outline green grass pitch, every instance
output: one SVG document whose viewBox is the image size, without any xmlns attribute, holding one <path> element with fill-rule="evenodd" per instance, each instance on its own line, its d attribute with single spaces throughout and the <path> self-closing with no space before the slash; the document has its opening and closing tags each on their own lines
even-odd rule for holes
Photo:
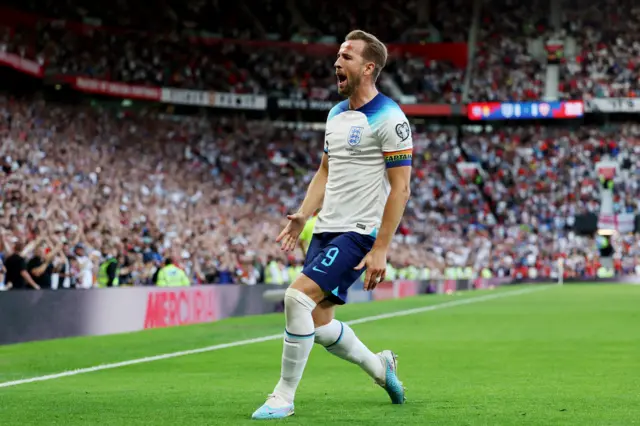
<svg viewBox="0 0 640 426">
<path fill-rule="evenodd" d="M 297 425 L 347 424 L 352 425 L 640 425 L 640 285 L 564 285 L 531 292 L 354 325 L 355 332 L 372 350 L 392 349 L 399 354 L 399 374 L 408 389 L 406 405 L 392 406 L 385 392 L 355 366 L 338 359 L 315 346 L 296 397 L 296 416 L 275 423 Z M 257 424 L 249 417 L 271 391 L 279 376 L 281 341 L 275 340 L 22 385 L 0 388 L 0 425 L 218 425 Z M 20 379 L 279 333 L 283 327 L 283 315 L 275 315 L 230 319 L 211 324 L 148 331 L 123 335 L 58 340 L 0 347 L 0 383 Z M 339 319 L 348 320 L 429 305 L 516 291 L 519 287 L 446 296 L 423 296 L 407 299 L 346 306 L 338 310 Z"/>
</svg>

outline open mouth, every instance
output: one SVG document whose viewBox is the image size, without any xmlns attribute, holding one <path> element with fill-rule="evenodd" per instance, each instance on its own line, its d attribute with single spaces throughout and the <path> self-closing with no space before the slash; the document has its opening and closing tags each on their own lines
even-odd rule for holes
<svg viewBox="0 0 640 426">
<path fill-rule="evenodd" d="M 338 85 L 339 88 L 343 88 L 346 87 L 347 81 L 347 76 L 343 74 L 335 74 L 337 75 Z"/>
</svg>

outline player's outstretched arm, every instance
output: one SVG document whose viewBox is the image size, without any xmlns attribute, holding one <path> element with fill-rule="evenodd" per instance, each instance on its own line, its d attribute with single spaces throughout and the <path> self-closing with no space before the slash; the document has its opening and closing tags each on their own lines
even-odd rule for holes
<svg viewBox="0 0 640 426">
<path fill-rule="evenodd" d="M 410 196 L 410 186 L 411 166 L 401 166 L 387 169 L 388 176 L 391 188 L 389 196 L 385 205 L 384 211 L 380 228 L 372 249 L 355 269 L 359 270 L 366 266 L 367 268 L 364 283 L 365 290 L 373 290 L 379 282 L 384 280 L 386 269 L 388 249 L 394 236 L 404 212 L 406 204 Z"/>
<path fill-rule="evenodd" d="M 289 222 L 277 238 L 275 242 L 281 242 L 281 250 L 288 251 L 294 250 L 297 245 L 298 239 L 309 217 L 316 211 L 321 208 L 323 203 L 328 176 L 328 155 L 324 152 L 320 166 L 310 183 L 302 205 L 296 213 L 287 216 Z"/>
<path fill-rule="evenodd" d="M 322 157 L 321 164 L 309 185 L 305 198 L 298 212 L 303 214 L 305 217 L 305 221 L 319 209 L 321 208 L 323 203 L 328 176 L 328 156 L 325 152 Z"/>
</svg>

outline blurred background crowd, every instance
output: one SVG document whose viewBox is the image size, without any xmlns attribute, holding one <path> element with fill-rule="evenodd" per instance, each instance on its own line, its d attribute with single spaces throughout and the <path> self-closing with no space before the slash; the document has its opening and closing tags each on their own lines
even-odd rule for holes
<svg viewBox="0 0 640 426">
<path fill-rule="evenodd" d="M 0 52 L 35 61 L 44 69 L 43 81 L 21 91 L 8 82 L 0 86 L 0 202 L 2 278 L 6 288 L 90 288 L 94 286 L 288 283 L 304 263 L 303 249 L 285 256 L 274 242 L 286 213 L 297 209 L 322 155 L 323 128 L 306 124 L 323 121 L 327 115 L 300 114 L 286 119 L 219 110 L 162 108 L 144 105 L 133 110 L 76 94 L 73 100 L 56 98 L 36 85 L 56 76 L 81 76 L 130 84 L 273 96 L 285 99 L 337 101 L 333 63 L 336 45 L 351 28 L 364 28 L 392 45 L 392 56 L 379 82 L 381 90 L 402 103 L 461 105 L 471 101 L 520 101 L 550 99 L 634 98 L 638 92 L 640 41 L 634 38 L 640 23 L 640 9 L 629 0 L 582 0 L 518 2 L 514 0 L 397 1 L 365 2 L 338 8 L 325 2 L 271 0 L 258 4 L 205 0 L 144 2 L 30 1 L 5 3 L 0 19 Z M 447 120 L 423 120 L 412 118 L 414 145 L 412 196 L 389 255 L 389 278 L 556 277 L 559 257 L 564 259 L 565 277 L 594 277 L 600 269 L 600 240 L 574 231 L 575 217 L 588 213 L 600 214 L 603 188 L 595 166 L 598 161 L 614 161 L 620 169 L 611 183 L 614 213 L 638 213 L 640 196 L 640 126 L 629 119 L 547 125 L 529 122 L 518 125 L 475 126 Z M 640 273 L 640 237 L 631 233 L 613 236 L 615 274 Z M 416 54 L 402 45 L 465 44 L 465 62 Z M 550 66 L 549 53 L 558 42 L 564 46 L 558 65 Z M 460 164 L 477 163 L 481 174 L 464 173 Z"/>
</svg>

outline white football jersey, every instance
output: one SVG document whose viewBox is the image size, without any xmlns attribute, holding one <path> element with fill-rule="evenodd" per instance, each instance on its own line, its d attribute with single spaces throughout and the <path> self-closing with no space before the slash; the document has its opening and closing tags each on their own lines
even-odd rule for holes
<svg viewBox="0 0 640 426">
<path fill-rule="evenodd" d="M 380 93 L 375 98 L 357 110 L 350 110 L 348 99 L 333 107 L 329 113 L 326 126 L 324 151 L 328 156 L 329 170 L 324 201 L 314 229 L 314 233 L 333 232 L 356 232 L 362 234 L 376 236 L 381 222 L 384 208 L 390 189 L 386 168 L 410 166 L 412 157 L 412 141 L 410 125 L 405 115 L 397 104 L 391 99 Z"/>
</svg>

